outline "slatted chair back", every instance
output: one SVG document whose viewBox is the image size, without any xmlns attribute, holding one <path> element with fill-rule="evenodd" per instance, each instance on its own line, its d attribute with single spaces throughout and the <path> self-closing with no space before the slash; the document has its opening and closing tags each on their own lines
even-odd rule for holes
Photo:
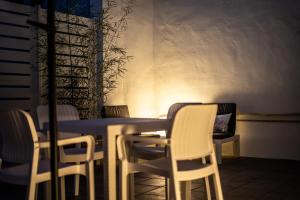
<svg viewBox="0 0 300 200">
<path fill-rule="evenodd" d="M 170 119 L 174 118 L 175 115 L 178 110 L 184 106 L 189 105 L 198 105 L 202 103 L 199 102 L 182 102 L 178 103 L 175 103 L 170 106 L 167 114 L 167 118 Z"/>
<path fill-rule="evenodd" d="M 174 120 L 175 115 L 179 109 L 187 105 L 199 105 L 202 103 L 198 102 L 182 102 L 178 103 L 175 103 L 170 106 L 168 110 L 167 116 L 167 120 L 168 119 Z M 171 132 L 167 132 L 167 136 L 169 133 Z"/>
<path fill-rule="evenodd" d="M 128 106 L 126 105 L 116 105 L 112 106 L 103 106 L 101 112 L 101 116 L 104 118 L 126 118 L 130 117 L 129 112 Z"/>
<path fill-rule="evenodd" d="M 171 140 L 171 152 L 172 156 L 177 160 L 182 160 L 195 159 L 203 157 L 210 154 L 213 150 L 213 142 L 212 140 L 213 128 L 217 110 L 217 105 L 213 104 L 207 105 L 187 105 L 182 107 L 176 112 L 173 124 L 169 135 L 168 136 Z"/>
<path fill-rule="evenodd" d="M 33 154 L 33 143 L 38 141 L 38 137 L 35 131 L 31 131 L 36 128 L 32 127 L 33 121 L 31 125 L 28 123 L 25 115 L 22 111 L 14 109 L 16 110 L 6 110 L 0 111 L 0 127 L 1 145 L 0 156 L 2 160 L 10 163 L 17 163 L 15 164 L 23 163 L 27 163 L 31 162 Z"/>
<path fill-rule="evenodd" d="M 79 120 L 80 119 L 79 114 L 77 110 L 74 106 L 70 105 L 58 105 L 56 106 L 57 110 L 57 121 L 75 120 Z M 44 123 L 50 122 L 49 121 L 49 114 L 48 116 L 49 110 L 48 105 L 39 105 L 37 108 L 37 112 L 39 128 L 42 129 L 43 129 Z"/>
</svg>

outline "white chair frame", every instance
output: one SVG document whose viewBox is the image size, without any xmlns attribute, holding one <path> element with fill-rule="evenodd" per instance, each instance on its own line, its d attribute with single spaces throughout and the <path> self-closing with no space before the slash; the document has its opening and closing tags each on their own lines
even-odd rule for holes
<svg viewBox="0 0 300 200">
<path fill-rule="evenodd" d="M 83 147 L 82 149 L 79 143 L 75 148 L 70 148 L 66 150 L 63 147 L 59 148 L 61 162 L 66 163 L 79 163 L 85 160 L 85 154 L 83 153 L 85 150 Z M 74 106 L 70 105 L 57 105 L 57 115 L 58 121 L 73 120 L 80 120 L 80 118 L 77 110 Z M 37 108 L 37 114 L 38 118 L 39 126 L 40 129 L 44 129 L 43 128 L 44 123 L 48 122 L 48 105 L 39 105 Z M 75 175 L 74 190 L 74 195 L 77 196 L 79 195 L 80 176 L 79 175 Z M 94 155 L 94 160 L 102 160 L 104 156 L 104 155 L 103 151 L 96 146 L 96 149 Z M 69 138 L 81 136 L 81 134 L 68 133 L 60 132 L 59 134 L 60 138 Z"/>
<path fill-rule="evenodd" d="M 25 111 L 19 110 L 21 116 L 26 117 L 23 123 L 27 123 L 32 136 L 33 144 L 33 150 L 32 162 L 18 165 L 13 167 L 6 168 L 0 169 L 0 180 L 11 183 L 15 184 L 27 184 L 28 188 L 27 199 L 32 200 L 36 198 L 37 189 L 38 183 L 45 182 L 51 180 L 50 165 L 49 160 L 44 162 L 45 161 L 40 160 L 40 151 L 43 149 L 47 149 L 51 146 L 49 142 L 40 142 L 32 119 L 30 115 Z M 88 192 L 89 200 L 95 200 L 94 179 L 94 169 L 93 160 L 95 144 L 94 138 L 91 136 L 82 136 L 80 137 L 72 138 L 60 140 L 57 141 L 57 145 L 60 147 L 71 144 L 86 143 L 87 147 L 85 158 L 83 162 L 79 164 L 71 164 L 63 166 L 59 166 L 58 175 L 61 179 L 61 199 L 64 200 L 65 198 L 65 185 L 64 176 L 68 175 L 77 174 L 83 175 L 87 177 Z M 29 166 L 30 171 L 26 175 L 26 170 Z"/>
<path fill-rule="evenodd" d="M 128 175 L 137 172 L 146 172 L 170 178 L 170 181 L 173 189 L 171 193 L 176 200 L 181 200 L 180 182 L 185 182 L 200 178 L 204 178 L 212 175 L 214 180 L 216 196 L 217 200 L 223 200 L 222 190 L 212 139 L 212 132 L 217 109 L 217 105 L 188 105 L 179 109 L 176 114 L 171 132 L 166 139 L 143 137 L 128 135 L 119 136 L 117 140 L 118 151 L 119 159 L 121 160 L 120 171 L 120 196 L 125 200 L 128 198 Z M 128 141 L 132 142 L 136 141 L 148 144 L 153 144 L 166 145 L 169 152 L 169 156 L 159 159 L 147 161 L 140 163 L 135 163 L 131 161 L 127 145 Z M 178 163 L 182 163 L 182 166 L 187 169 L 184 169 L 179 170 Z M 206 157 L 210 157 L 210 163 L 204 163 Z M 196 141 L 200 141 L 199 147 L 197 144 L 194 137 L 196 137 Z M 194 159 L 202 159 L 200 161 Z"/>
</svg>

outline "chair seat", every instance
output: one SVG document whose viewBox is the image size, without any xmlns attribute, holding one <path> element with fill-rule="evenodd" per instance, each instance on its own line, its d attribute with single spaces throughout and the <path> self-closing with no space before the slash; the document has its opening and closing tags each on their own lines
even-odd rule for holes
<svg viewBox="0 0 300 200">
<path fill-rule="evenodd" d="M 184 161 L 179 161 L 177 162 L 179 171 L 184 171 L 195 170 L 206 166 L 209 164 L 203 164 L 201 160 L 182 160 Z M 147 167 L 157 168 L 165 170 L 169 170 L 169 169 L 171 165 L 169 161 L 169 159 L 163 158 L 159 159 L 153 160 L 146 162 L 142 163 L 142 165 L 149 166 Z"/>
<path fill-rule="evenodd" d="M 213 139 L 223 139 L 228 138 L 234 136 L 234 133 L 227 132 L 225 133 L 213 133 Z"/>
<path fill-rule="evenodd" d="M 71 138 L 78 137 L 82 136 L 82 134 L 72 133 L 64 132 L 60 132 L 59 135 L 59 139 L 67 139 Z"/>
<path fill-rule="evenodd" d="M 147 146 L 137 143 L 133 145 L 134 154 L 136 158 L 139 158 L 149 160 L 156 159 L 160 158 L 165 157 L 165 148 L 163 147 L 159 147 Z"/>
<path fill-rule="evenodd" d="M 30 169 L 30 164 L 26 163 L 27 164 L 22 164 L 11 167 L 5 168 L 0 170 L 0 180 L 6 182 L 13 184 L 23 185 L 27 185 L 29 181 L 29 177 L 31 168 Z M 49 172 L 50 170 L 50 161 L 48 160 L 40 160 L 39 163 L 38 169 L 38 173 L 42 173 Z M 58 163 L 58 168 L 61 169 L 72 166 L 71 164 L 62 163 Z"/>
<path fill-rule="evenodd" d="M 80 161 L 85 159 L 86 155 L 86 148 L 66 148 L 68 149 L 64 149 L 65 156 L 69 158 L 63 159 L 65 158 L 61 158 L 62 160 L 62 162 L 75 162 Z M 95 147 L 94 160 L 98 160 L 103 158 L 103 151 L 101 147 L 97 146 Z"/>
<path fill-rule="evenodd" d="M 169 173 L 171 164 L 169 159 L 167 158 L 159 158 L 161 159 L 157 159 L 148 161 L 142 163 L 134 164 L 133 167 L 138 169 L 138 171 L 141 171 L 148 172 L 160 175 L 169 177 Z M 198 160 L 188 160 L 178 161 L 177 163 L 178 171 L 188 171 L 201 169 L 209 165 L 210 164 L 203 164 L 201 160 L 200 159 Z"/>
<path fill-rule="evenodd" d="M 216 143 L 224 143 L 232 141 L 239 140 L 239 135 L 232 135 L 234 136 L 230 136 L 215 138 L 214 136 L 213 141 L 216 145 Z"/>
</svg>

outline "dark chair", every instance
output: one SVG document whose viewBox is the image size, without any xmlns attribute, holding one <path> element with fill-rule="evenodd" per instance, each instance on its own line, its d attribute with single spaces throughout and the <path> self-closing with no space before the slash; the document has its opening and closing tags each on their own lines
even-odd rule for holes
<svg viewBox="0 0 300 200">
<path fill-rule="evenodd" d="M 222 144 L 225 143 L 229 142 L 233 142 L 233 149 L 235 157 L 240 155 L 240 139 L 239 135 L 235 135 L 236 125 L 236 104 L 234 103 L 216 103 L 218 104 L 218 108 L 217 115 L 220 115 L 232 113 L 232 114 L 228 123 L 228 127 L 227 131 L 222 134 L 217 134 L 219 135 L 214 134 L 213 137 L 216 150 L 216 155 L 218 163 L 219 164 L 223 163 L 222 162 Z"/>
<path fill-rule="evenodd" d="M 129 110 L 127 105 L 111 105 L 109 106 L 104 106 L 102 107 L 101 114 L 102 118 L 128 118 L 130 117 Z M 149 156 L 153 159 L 162 157 L 163 155 L 164 157 L 164 148 L 159 148 L 159 149 L 142 146 L 142 147 L 134 145 L 133 146 L 133 147 L 137 154 L 135 155 L 139 158 L 148 159 L 150 159 Z M 148 134 L 144 136 L 153 137 L 159 137 L 159 135 L 155 134 Z M 153 155 L 153 153 L 152 149 L 155 149 L 156 154 Z M 140 133 L 136 133 L 135 135 L 140 135 Z M 149 148 L 151 149 L 149 153 Z"/>
<path fill-rule="evenodd" d="M 112 106 L 103 106 L 101 112 L 101 116 L 104 118 L 126 118 L 130 117 L 129 112 L 128 106 L 126 105 L 116 105 Z"/>
</svg>

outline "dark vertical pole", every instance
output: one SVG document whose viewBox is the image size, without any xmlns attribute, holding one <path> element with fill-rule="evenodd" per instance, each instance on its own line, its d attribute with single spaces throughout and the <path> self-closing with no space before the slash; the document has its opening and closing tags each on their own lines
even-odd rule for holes
<svg viewBox="0 0 300 200">
<path fill-rule="evenodd" d="M 97 108 L 99 112 L 99 115 L 101 115 L 101 111 L 105 100 L 103 97 L 103 72 L 102 62 L 103 64 L 103 34 L 102 29 L 103 23 L 102 0 L 99 0 L 97 5 L 94 1 L 94 9 L 91 13 L 95 18 L 97 21 L 97 29 L 96 27 L 97 35 L 97 52 L 96 71 L 97 76 L 96 81 L 96 91 L 99 96 L 100 94 L 100 98 L 98 100 L 97 104 Z M 100 117 L 102 116 L 98 116 L 96 117 Z"/>
<path fill-rule="evenodd" d="M 56 98 L 56 67 L 55 44 L 55 0 L 48 0 L 47 20 L 48 28 L 47 36 L 48 42 L 48 92 L 49 114 L 49 120 L 50 142 L 50 154 L 51 158 L 50 162 L 51 168 L 51 194 L 52 200 L 58 200 L 58 176 L 57 163 L 58 159 L 57 152 L 57 133 Z"/>
</svg>

